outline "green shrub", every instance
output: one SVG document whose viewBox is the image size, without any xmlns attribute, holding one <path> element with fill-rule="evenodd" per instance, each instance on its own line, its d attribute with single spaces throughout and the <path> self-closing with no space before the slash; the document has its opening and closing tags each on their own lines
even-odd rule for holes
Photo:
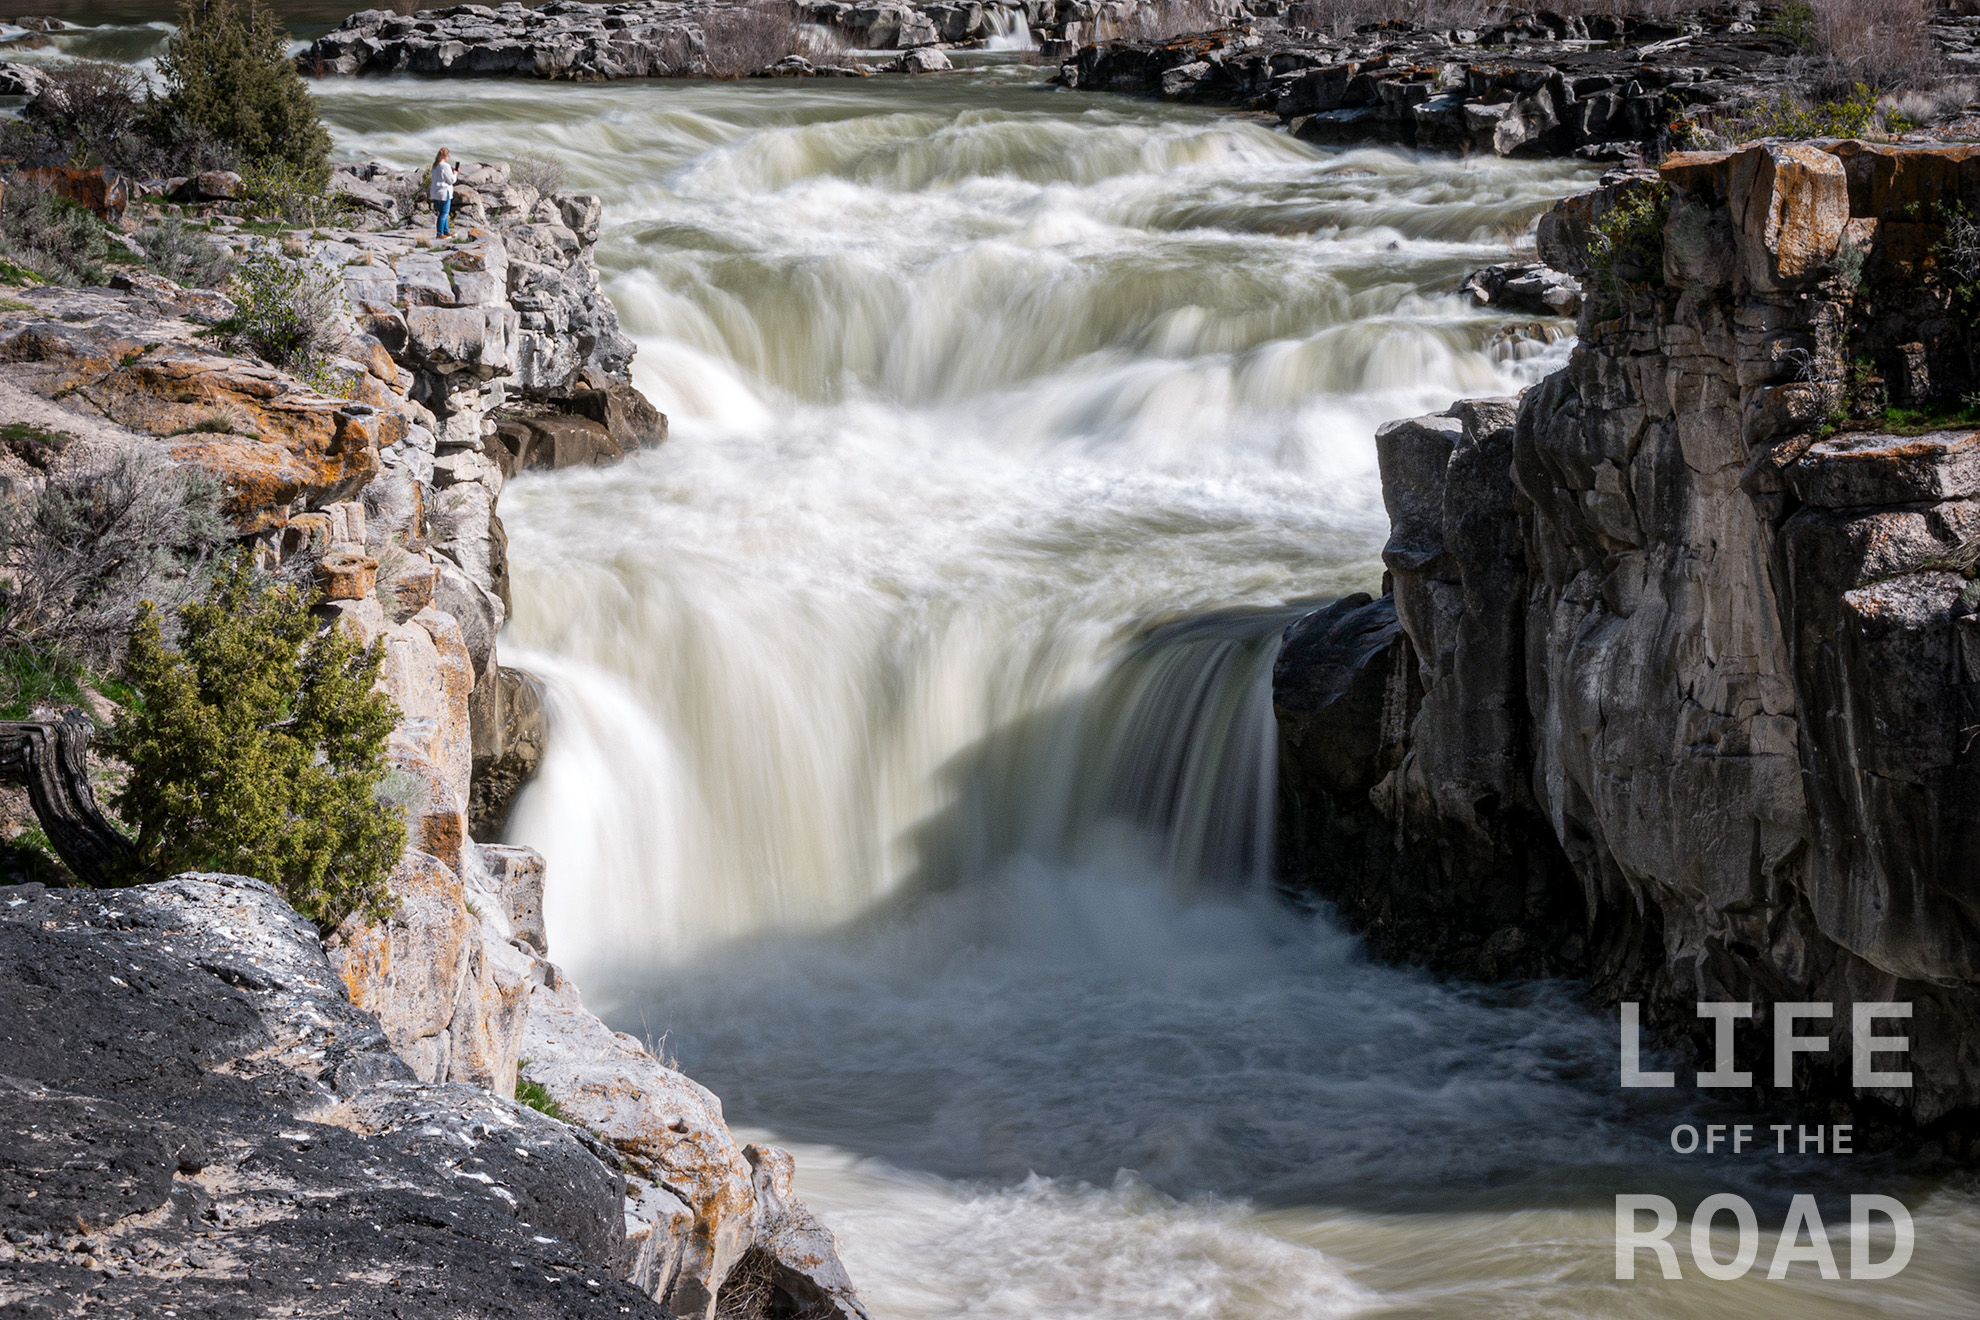
<svg viewBox="0 0 1980 1320">
<path fill-rule="evenodd" d="M 157 64 L 166 88 L 162 108 L 189 128 L 232 150 L 243 165 L 274 160 L 284 162 L 320 188 L 327 180 L 330 137 L 319 118 L 313 97 L 286 52 L 287 35 L 276 15 L 258 0 L 181 0 L 180 25 Z"/>
<path fill-rule="evenodd" d="M 522 1070 L 528 1066 L 529 1060 L 519 1060 L 518 1072 L 514 1098 L 524 1105 L 559 1121 L 568 1122 L 566 1114 L 543 1086 L 522 1076 Z"/>
<path fill-rule="evenodd" d="M 1788 0 L 1765 26 L 1765 31 L 1785 38 L 1802 51 L 1815 51 L 1820 43 L 1820 26 L 1814 6 L 1807 0 Z"/>
<path fill-rule="evenodd" d="M 311 228 L 334 222 L 341 209 L 335 200 L 325 195 L 322 181 L 286 160 L 271 158 L 243 165 L 239 191 L 230 208 L 249 221 L 272 222 L 296 228 Z"/>
<path fill-rule="evenodd" d="M 362 648 L 335 626 L 319 634 L 311 599 L 292 585 L 259 577 L 242 555 L 221 574 L 210 597 L 180 608 L 181 648 L 168 648 L 156 612 L 146 609 L 131 634 L 123 673 L 135 695 L 105 745 L 131 768 L 111 804 L 135 830 L 140 872 L 150 877 L 188 870 L 215 870 L 254 876 L 273 884 L 293 907 L 327 931 L 355 912 L 377 921 L 391 912 L 385 882 L 405 846 L 404 815 L 379 801 L 375 792 L 386 773 L 385 745 L 398 713 L 389 698 L 373 690 L 382 656 L 380 647 Z"/>
<path fill-rule="evenodd" d="M 1769 138 L 1790 140 L 1876 138 L 1914 131 L 1921 123 L 1891 100 L 1881 100 L 1875 90 L 1864 82 L 1857 82 L 1839 99 L 1804 102 L 1783 89 L 1772 99 L 1750 103 L 1729 114 L 1718 114 L 1708 109 L 1691 111 L 1671 125 L 1673 143 L 1681 150 L 1727 149 L 1740 143 Z"/>
<path fill-rule="evenodd" d="M 1896 124 L 1887 124 L 1874 90 L 1858 82 L 1844 98 L 1803 105 L 1783 90 L 1775 101 L 1757 103 L 1742 110 L 1734 124 L 1740 141 L 1762 138 L 1806 139 L 1823 138 L 1860 138 L 1888 131 L 1903 131 L 1913 125 L 1898 115 Z"/>
<path fill-rule="evenodd" d="M 1664 229 L 1669 216 L 1671 192 L 1666 184 L 1628 188 L 1612 208 L 1596 222 L 1589 246 L 1590 264 L 1597 284 L 1619 308 L 1626 303 L 1630 287 L 1663 282 Z"/>
<path fill-rule="evenodd" d="M 231 291 L 237 314 L 215 327 L 225 342 L 239 350 L 250 351 L 271 364 L 312 380 L 326 375 L 327 362 L 341 340 L 340 318 L 346 307 L 340 273 L 306 259 L 287 257 L 265 244 L 257 246 L 237 267 Z"/>
</svg>

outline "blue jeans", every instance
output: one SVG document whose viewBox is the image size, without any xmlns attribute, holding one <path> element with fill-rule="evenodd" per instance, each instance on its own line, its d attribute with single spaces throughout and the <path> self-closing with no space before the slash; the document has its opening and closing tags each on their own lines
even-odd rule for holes
<svg viewBox="0 0 1980 1320">
<path fill-rule="evenodd" d="M 452 203 L 451 199 L 441 199 L 435 201 L 437 220 L 436 237 L 447 237 L 450 232 L 450 213 Z"/>
</svg>

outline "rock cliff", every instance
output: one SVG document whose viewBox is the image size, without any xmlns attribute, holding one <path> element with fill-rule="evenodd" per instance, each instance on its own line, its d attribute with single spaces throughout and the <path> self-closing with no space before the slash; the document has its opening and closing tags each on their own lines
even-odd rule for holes
<svg viewBox="0 0 1980 1320">
<path fill-rule="evenodd" d="M 1914 1087 L 1857 1093 L 1856 1103 L 1910 1124 L 1971 1128 L 1980 1103 L 1980 781 L 1974 754 L 1980 625 L 1980 436 L 1970 422 L 1975 370 L 1970 274 L 1962 277 L 1948 223 L 1980 203 L 1980 149 L 1831 142 L 1667 158 L 1657 176 L 1629 178 L 1564 203 L 1541 223 L 1541 255 L 1581 278 L 1587 293 L 1571 364 L 1517 400 L 1482 400 L 1384 428 L 1377 439 L 1391 527 L 1386 595 L 1340 601 L 1290 629 L 1275 680 L 1282 729 L 1288 878 L 1331 896 L 1388 951 L 1488 974 L 1563 972 L 1589 976 L 1603 997 L 1644 999 L 1667 1034 L 1704 1037 L 1691 1000 L 1752 1000 L 1761 1032 L 1771 1001 L 1833 1001 L 1833 1049 L 1810 1072 L 1818 1087 L 1847 1098 L 1850 1003 L 1909 1000 Z"/>
<path fill-rule="evenodd" d="M 178 1189 L 169 1162 L 136 1137 L 129 1167 L 145 1170 L 142 1206 L 100 1178 L 75 1184 L 85 1228 L 67 1210 L 18 1251 L 22 1305 L 57 1310 L 79 1283 L 72 1239 L 107 1242 L 103 1278 L 144 1280 L 106 1295 L 145 1305 L 216 1261 L 195 1292 L 234 1293 L 272 1275 L 284 1290 L 355 1289 L 342 1302 L 365 1311 L 417 1274 L 415 1290 L 453 1315 L 499 1300 L 521 1314 L 649 1313 L 709 1317 L 739 1267 L 764 1315 L 863 1316 L 827 1233 L 790 1194 L 788 1154 L 735 1142 L 716 1098 L 592 1016 L 546 952 L 542 860 L 529 850 L 478 843 L 525 775 L 544 735 L 535 681 L 499 665 L 495 641 L 507 610 L 506 544 L 496 510 L 503 482 L 525 467 L 608 461 L 665 437 L 665 422 L 624 378 L 632 351 L 590 264 L 602 207 L 589 195 L 538 196 L 495 165 L 463 168 L 458 241 L 439 242 L 411 228 L 415 176 L 374 164 L 342 168 L 335 185 L 366 207 L 367 225 L 287 236 L 295 256 L 339 275 L 353 314 L 329 395 L 267 365 L 217 351 L 203 331 L 233 310 L 224 299 L 140 276 L 109 292 L 29 288 L 0 308 L 0 407 L 49 435 L 57 463 L 96 447 L 161 447 L 222 483 L 237 532 L 267 566 L 311 573 L 325 589 L 324 620 L 382 648 L 381 684 L 401 713 L 387 748 L 409 824 L 407 851 L 388 882 L 398 910 L 381 925 L 352 919 L 322 943 L 258 881 L 181 879 L 104 898 L 21 892 L 22 929 L 70 931 L 60 948 L 28 948 L 10 979 L 61 987 L 84 1022 L 103 986 L 55 979 L 48 966 L 129 963 L 201 1020 L 249 1022 L 225 986 L 274 991 L 285 1017 L 261 1034 L 230 1024 L 188 1044 L 187 1094 L 228 1087 L 205 1074 L 270 1077 L 261 1108 L 225 1120 L 236 1154 L 205 1193 Z M 73 1038 L 84 1057 L 19 1074 L 23 1106 L 69 1105 L 122 1131 L 177 1097 L 110 1071 L 64 1015 L 36 1012 L 24 1027 L 51 1060 Z M 369 1234 L 384 1188 L 441 1237 L 399 1253 L 352 1245 L 353 1274 L 317 1279 L 281 1253 L 311 1238 Z M 64 1166 L 26 1119 L 12 1132 L 21 1198 L 35 1201 Z M 571 1121 L 555 1124 L 513 1104 L 522 1059 L 530 1078 Z M 297 1123 L 338 1125 L 391 1151 L 374 1155 Z M 235 1234 L 210 1250 L 189 1238 L 216 1231 L 185 1216 L 194 1211 Z M 8 456 L 0 480 L 34 481 L 35 471 Z M 246 951 L 223 964 L 191 953 L 225 945 Z M 216 237 L 240 246 L 269 241 L 222 226 Z M 521 1219 L 535 1246 L 510 1250 Z M 100 1139 L 81 1117 L 73 1141 Z"/>
</svg>

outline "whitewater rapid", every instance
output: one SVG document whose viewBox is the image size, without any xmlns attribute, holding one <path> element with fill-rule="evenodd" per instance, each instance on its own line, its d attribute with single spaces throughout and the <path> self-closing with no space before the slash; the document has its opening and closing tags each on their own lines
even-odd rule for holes
<svg viewBox="0 0 1980 1320">
<path fill-rule="evenodd" d="M 1373 963 L 1321 913 L 1297 913 L 1270 893 L 1271 658 L 1298 601 L 1379 586 L 1384 517 L 1371 440 L 1379 422 L 1522 387 L 1564 360 L 1563 331 L 1468 307 L 1450 293 L 1463 273 L 1525 243 L 1537 213 L 1588 178 L 1577 166 L 1311 149 L 1250 118 L 1045 89 L 1025 65 L 991 64 L 946 79 L 571 86 L 405 82 L 326 85 L 341 153 L 417 163 L 443 144 L 470 159 L 549 149 L 607 203 L 600 266 L 639 352 L 634 378 L 672 420 L 673 440 L 614 468 L 521 477 L 503 493 L 516 601 L 502 653 L 550 682 L 551 747 L 511 831 L 546 854 L 552 951 L 619 1027 L 644 1035 L 721 1095 L 736 1128 L 796 1150 L 800 1191 L 839 1234 L 844 1258 L 877 1317 L 1970 1315 L 1964 1260 L 1980 1247 L 1972 1187 L 1877 1166 L 1930 1229 L 1900 1285 L 1613 1280 L 1612 1195 L 1746 1188 L 1771 1224 L 1810 1165 L 1697 1169 L 1661 1147 L 1683 1097 L 1617 1098 L 1612 1024 L 1560 984 L 1476 988 Z"/>
</svg>

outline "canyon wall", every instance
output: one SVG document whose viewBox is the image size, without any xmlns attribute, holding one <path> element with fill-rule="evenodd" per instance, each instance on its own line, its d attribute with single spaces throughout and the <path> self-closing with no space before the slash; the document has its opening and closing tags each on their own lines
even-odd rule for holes
<svg viewBox="0 0 1980 1320">
<path fill-rule="evenodd" d="M 1384 597 L 1342 600 L 1290 629 L 1274 685 L 1281 722 L 1287 881 L 1329 896 L 1387 952 L 1488 974 L 1583 974 L 1606 1000 L 1641 999 L 1659 1029 L 1709 1046 L 1692 1000 L 1752 1000 L 1761 1033 L 1772 1001 L 1833 1001 L 1831 1052 L 1808 1065 L 1818 1093 L 1847 1097 L 1852 1003 L 1908 1000 L 1914 1087 L 1856 1091 L 1865 1109 L 1915 1125 L 1970 1126 L 1980 1102 L 1980 782 L 1973 745 L 1980 678 L 1980 434 L 1956 422 L 1975 381 L 1967 287 L 1950 267 L 1947 221 L 1980 204 L 1980 149 L 1831 142 L 1668 157 L 1655 177 L 1629 177 L 1562 204 L 1541 223 L 1541 255 L 1585 284 L 1579 343 L 1568 366 L 1515 400 L 1483 400 L 1383 428 L 1377 441 L 1391 526 Z"/>
</svg>

